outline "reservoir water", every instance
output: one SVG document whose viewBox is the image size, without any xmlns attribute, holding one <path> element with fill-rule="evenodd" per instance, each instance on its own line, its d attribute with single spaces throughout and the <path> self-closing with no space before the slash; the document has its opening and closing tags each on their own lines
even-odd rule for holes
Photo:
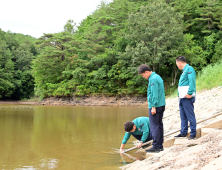
<svg viewBox="0 0 222 170">
<path fill-rule="evenodd" d="M 123 126 L 124 122 L 128 120 L 132 120 L 137 117 L 142 116 L 148 116 L 148 111 L 147 107 L 82 107 L 60 106 L 46 106 L 24 105 L 11 105 L 1 104 L 0 109 L 0 169 L 23 170 L 44 170 L 48 169 L 65 170 L 114 170 L 128 163 L 133 162 L 133 159 L 126 155 L 122 156 L 116 152 L 119 148 L 123 137 L 125 133 Z M 126 145 L 125 149 L 132 147 L 135 140 L 132 136 Z M 135 157 L 133 153 L 129 156 Z M 137 157 L 136 157 L 136 159 L 142 159 Z"/>
</svg>

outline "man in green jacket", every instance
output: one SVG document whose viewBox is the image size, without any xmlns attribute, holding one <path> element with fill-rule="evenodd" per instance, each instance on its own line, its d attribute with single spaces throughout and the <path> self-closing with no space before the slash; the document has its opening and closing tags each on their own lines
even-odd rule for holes
<svg viewBox="0 0 222 170">
<path fill-rule="evenodd" d="M 180 97 L 179 103 L 181 122 L 181 129 L 180 134 L 174 137 L 181 138 L 182 136 L 182 138 L 187 136 L 188 128 L 188 120 L 190 123 L 190 127 L 191 131 L 190 136 L 188 139 L 195 139 L 196 135 L 196 120 L 194 111 L 194 107 L 193 103 L 195 102 L 196 90 L 196 74 L 194 68 L 188 65 L 184 56 L 180 56 L 176 58 L 176 64 L 179 69 L 183 71 L 180 77 L 179 82 L 178 89 L 179 99 Z"/>
<path fill-rule="evenodd" d="M 142 64 L 138 69 L 139 74 L 140 74 L 146 79 L 150 82 L 148 84 L 147 95 L 149 111 L 150 127 L 153 139 L 153 147 L 145 151 L 148 152 L 159 152 L 163 150 L 163 143 L 164 139 L 163 130 L 163 124 L 162 119 L 165 108 L 166 103 L 165 102 L 165 98 L 164 83 L 162 78 L 157 74 L 150 69 L 148 65 Z"/>
<path fill-rule="evenodd" d="M 151 140 L 152 140 L 152 136 L 150 132 L 150 125 L 149 118 L 147 117 L 139 117 L 133 120 L 134 121 L 129 121 L 125 122 L 124 127 L 124 128 L 126 132 L 124 137 L 122 141 L 121 147 L 120 148 L 120 152 L 123 152 L 124 147 L 131 135 L 133 135 L 136 139 L 140 141 L 137 145 L 138 148 L 142 147 L 142 144 Z"/>
</svg>

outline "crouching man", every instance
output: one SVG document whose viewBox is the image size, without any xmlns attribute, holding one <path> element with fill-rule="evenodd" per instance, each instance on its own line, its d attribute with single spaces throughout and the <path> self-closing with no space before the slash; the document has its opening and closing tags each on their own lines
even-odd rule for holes
<svg viewBox="0 0 222 170">
<path fill-rule="evenodd" d="M 129 121 L 125 122 L 124 127 L 124 128 L 126 132 L 124 137 L 122 141 L 121 147 L 120 148 L 120 152 L 123 152 L 124 147 L 131 135 L 133 135 L 136 139 L 140 141 L 141 142 L 137 144 L 138 149 L 139 148 L 141 148 L 143 143 L 147 142 L 151 140 L 152 140 L 152 136 L 150 132 L 150 125 L 149 118 L 147 117 L 139 117 L 133 120 L 134 121 Z"/>
</svg>

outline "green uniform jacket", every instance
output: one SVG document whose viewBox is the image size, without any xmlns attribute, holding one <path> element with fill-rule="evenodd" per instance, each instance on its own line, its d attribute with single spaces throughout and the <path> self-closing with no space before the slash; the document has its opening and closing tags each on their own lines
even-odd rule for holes
<svg viewBox="0 0 222 170">
<path fill-rule="evenodd" d="M 132 133 L 136 135 L 142 135 L 141 141 L 144 142 L 145 142 L 149 135 L 150 128 L 150 124 L 149 119 L 148 117 L 139 117 L 135 119 L 131 122 L 135 122 L 134 123 L 136 126 L 136 130 L 133 132 L 126 132 L 124 137 L 122 141 L 122 144 L 126 144 Z"/>
<path fill-rule="evenodd" d="M 191 66 L 188 65 L 190 64 L 186 64 L 186 65 L 183 69 L 183 71 L 180 77 L 179 82 L 179 86 L 189 86 L 188 94 L 191 95 L 195 92 L 196 94 L 196 73 L 193 67 Z"/>
<path fill-rule="evenodd" d="M 165 101 L 165 97 L 164 84 L 163 80 L 159 75 L 154 72 L 150 75 L 150 76 L 148 80 L 149 81 L 148 85 L 147 94 L 148 104 L 149 108 L 155 107 L 159 107 L 164 106 L 166 105 Z"/>
</svg>

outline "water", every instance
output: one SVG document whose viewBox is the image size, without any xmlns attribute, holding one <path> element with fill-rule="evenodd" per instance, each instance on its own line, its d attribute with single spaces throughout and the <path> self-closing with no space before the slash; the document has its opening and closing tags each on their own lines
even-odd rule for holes
<svg viewBox="0 0 222 170">
<path fill-rule="evenodd" d="M 0 169 L 31 170 L 44 169 L 73 170 L 115 170 L 127 163 L 134 162 L 131 158 L 126 155 L 122 157 L 118 153 L 114 152 L 119 149 L 124 133 L 123 125 L 125 121 L 133 119 L 140 116 L 148 116 L 148 109 L 145 107 L 91 107 L 43 106 L 21 105 L 0 105 Z M 126 145 L 125 149 L 132 147 L 135 140 L 132 136 Z M 137 159 L 141 159 L 130 153 Z"/>
</svg>

